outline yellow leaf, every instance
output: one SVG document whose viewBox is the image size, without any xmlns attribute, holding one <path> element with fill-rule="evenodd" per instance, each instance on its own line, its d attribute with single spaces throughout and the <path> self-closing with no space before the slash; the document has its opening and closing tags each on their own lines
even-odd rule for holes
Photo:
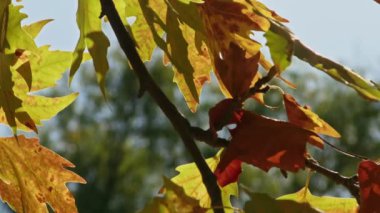
<svg viewBox="0 0 380 213">
<path fill-rule="evenodd" d="M 186 213 L 205 213 L 207 210 L 199 206 L 199 201 L 187 195 L 182 188 L 170 180 L 164 177 L 164 187 L 161 191 L 160 196 L 155 197 L 151 203 L 139 213 L 179 213 L 177 212 Z"/>
<path fill-rule="evenodd" d="M 168 47 L 166 50 L 167 56 L 171 62 L 175 67 L 174 81 L 180 89 L 191 111 L 195 112 L 199 101 L 199 97 L 204 83 L 210 80 L 211 63 L 205 43 L 201 41 L 198 48 L 196 45 L 196 39 L 197 33 L 186 24 L 181 24 L 177 16 L 174 12 L 169 10 L 167 16 L 167 39 Z"/>
<path fill-rule="evenodd" d="M 288 201 L 286 200 L 294 201 L 298 203 L 308 203 L 312 207 L 316 209 L 325 213 L 356 213 L 358 206 L 356 199 L 352 198 L 341 198 L 325 196 L 320 197 L 312 195 L 307 188 L 302 188 L 301 190 L 295 193 L 282 196 L 276 199 L 279 201 Z"/>
<path fill-rule="evenodd" d="M 33 39 L 36 38 L 44 26 L 50 22 L 54 20 L 52 19 L 44 19 L 46 20 L 41 20 L 33 23 L 29 25 L 23 26 L 24 31 L 25 31 L 32 36 Z"/>
<path fill-rule="evenodd" d="M 211 199 L 208 194 L 207 190 L 202 180 L 201 174 L 195 164 L 196 163 L 192 163 L 179 166 L 175 169 L 180 173 L 171 179 L 175 183 L 182 187 L 186 194 L 191 197 L 195 199 L 199 200 L 201 207 L 206 208 L 211 208 Z M 222 188 L 221 189 L 222 195 L 222 199 L 226 213 L 234 212 L 233 207 L 230 201 L 230 195 L 238 196 L 238 190 L 237 183 L 232 183 Z M 219 151 L 215 156 L 206 160 L 206 162 L 212 171 L 214 171 L 219 163 L 220 159 L 221 151 Z"/>
<path fill-rule="evenodd" d="M 16 212 L 23 212 L 44 213 L 48 211 L 46 203 L 48 204 L 57 212 L 68 212 L 73 213 L 77 212 L 74 199 L 65 184 L 71 182 L 85 183 L 85 180 L 73 172 L 65 169 L 65 167 L 74 167 L 74 165 L 57 154 L 39 144 L 38 139 L 34 138 L 29 139 L 22 136 L 18 136 L 18 141 L 14 138 L 1 138 L 0 141 L 0 172 L 0 195 L 3 201 L 7 202 Z"/>
<path fill-rule="evenodd" d="M 162 37 L 164 31 L 163 30 L 159 23 L 161 22 L 165 22 L 167 5 L 164 1 L 150 0 L 126 0 L 126 16 L 135 18 L 134 22 L 131 26 L 131 31 L 134 38 L 136 42 L 140 56 L 143 61 L 150 61 L 154 49 L 157 45 L 155 44 L 161 42 L 162 45 L 164 42 L 161 37 Z"/>
</svg>

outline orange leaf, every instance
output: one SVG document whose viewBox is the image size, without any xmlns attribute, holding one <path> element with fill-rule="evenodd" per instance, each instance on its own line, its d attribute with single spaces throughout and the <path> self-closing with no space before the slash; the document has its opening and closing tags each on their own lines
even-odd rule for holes
<svg viewBox="0 0 380 213">
<path fill-rule="evenodd" d="M 307 130 L 320 134 L 322 134 L 337 138 L 341 137 L 339 133 L 332 127 L 328 123 L 323 120 L 308 107 L 306 106 L 303 107 L 297 103 L 293 96 L 284 93 L 283 97 L 287 114 L 288 116 L 289 122 Z"/>
<path fill-rule="evenodd" d="M 380 200 L 380 165 L 379 165 L 372 161 L 366 160 L 367 161 L 362 161 L 359 165 L 358 173 L 360 189 L 360 213 L 367 213 L 380 212 L 380 204 L 379 206 Z"/>
<path fill-rule="evenodd" d="M 85 183 L 85 180 L 73 172 L 65 169 L 65 167 L 74 167 L 74 165 L 57 154 L 39 144 L 38 139 L 34 138 L 26 138 L 21 135 L 17 140 L 13 137 L 0 139 L 0 196 L 2 200 L 6 202 L 17 212 L 48 212 L 47 202 L 55 212 L 68 212 L 73 213 L 77 212 L 74 199 L 65 184 L 71 182 Z"/>
<path fill-rule="evenodd" d="M 232 138 L 231 142 L 222 155 L 221 161 L 216 170 L 217 177 L 225 177 L 224 172 L 228 172 L 227 168 L 236 160 L 240 160 L 247 163 L 254 165 L 267 172 L 270 168 L 275 167 L 288 171 L 295 172 L 305 167 L 306 143 L 311 140 L 314 141 L 318 136 L 314 133 L 299 127 L 291 123 L 275 120 L 261 116 L 245 111 L 240 123 L 238 123 L 236 129 L 231 130 Z M 223 184 L 230 182 L 223 180 Z"/>
</svg>

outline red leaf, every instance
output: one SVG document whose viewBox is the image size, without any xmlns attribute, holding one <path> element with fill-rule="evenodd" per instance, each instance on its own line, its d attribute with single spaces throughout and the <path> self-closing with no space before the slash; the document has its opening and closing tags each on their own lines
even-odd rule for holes
<svg viewBox="0 0 380 213">
<path fill-rule="evenodd" d="M 380 165 L 379 165 L 372 161 L 367 160 L 361 162 L 359 166 L 358 172 L 360 189 L 360 199 L 361 197 L 360 206 L 360 213 L 369 213 L 380 212 L 380 204 L 379 206 L 380 200 Z"/>
<path fill-rule="evenodd" d="M 246 93 L 250 86 L 252 81 L 256 75 L 258 70 L 258 64 L 260 57 L 260 53 L 253 56 L 250 55 L 244 50 L 235 43 L 231 42 L 228 49 L 221 53 L 221 56 L 215 56 L 215 63 L 216 73 L 218 77 L 223 83 L 224 86 L 228 91 L 232 97 L 241 97 L 245 93 Z"/>
<path fill-rule="evenodd" d="M 224 180 L 229 175 L 225 174 L 229 171 L 231 164 L 238 160 L 254 165 L 267 172 L 270 168 L 275 167 L 288 171 L 295 172 L 305 167 L 306 143 L 319 137 L 314 133 L 287 122 L 275 120 L 260 116 L 245 110 L 241 121 L 234 130 L 231 131 L 232 135 L 231 142 L 223 154 L 220 162 L 215 172 L 222 183 L 227 183 L 236 181 L 236 179 Z M 233 173 L 230 177 L 236 177 Z"/>
<path fill-rule="evenodd" d="M 234 159 L 236 160 L 231 161 L 228 165 L 223 171 L 216 169 L 215 174 L 217 178 L 219 185 L 223 187 L 231 183 L 236 182 L 242 170 L 241 165 L 242 167 L 242 161 L 238 160 Z"/>
<path fill-rule="evenodd" d="M 303 106 L 303 107 L 299 104 L 297 102 L 292 96 L 288 94 L 283 94 L 283 98 L 286 110 L 289 121 L 290 122 L 300 127 L 311 131 L 320 134 L 322 134 L 337 138 L 341 137 L 339 133 L 332 127 L 328 123 L 321 119 L 318 115 L 311 111 L 311 108 L 307 106 Z"/>
<path fill-rule="evenodd" d="M 239 122 L 241 119 L 243 111 L 241 110 L 242 104 L 233 99 L 224 99 L 209 110 L 209 118 L 210 128 L 216 135 L 216 131 L 220 129 L 222 126 Z"/>
</svg>

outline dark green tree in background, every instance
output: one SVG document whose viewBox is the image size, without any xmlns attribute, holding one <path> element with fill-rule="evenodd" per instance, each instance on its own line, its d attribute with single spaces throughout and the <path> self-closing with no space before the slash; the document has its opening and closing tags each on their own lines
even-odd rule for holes
<svg viewBox="0 0 380 213">
<path fill-rule="evenodd" d="M 113 69 L 107 78 L 107 102 L 102 97 L 89 66 L 85 66 L 77 80 L 86 87 L 77 87 L 82 95 L 76 103 L 67 109 L 50 124 L 42 138 L 48 138 L 56 143 L 47 145 L 53 146 L 76 165 L 75 171 L 87 180 L 87 184 L 79 186 L 74 190 L 79 212 L 99 213 L 108 212 L 134 212 L 142 208 L 151 197 L 158 192 L 162 184 L 162 175 L 174 176 L 175 172 L 172 168 L 189 161 L 177 135 L 165 117 L 153 103 L 149 96 L 137 97 L 138 82 L 131 71 L 118 53 L 114 53 L 112 59 Z M 295 96 L 301 101 L 307 101 L 319 115 L 334 126 L 342 135 L 345 140 L 340 142 L 330 141 L 335 145 L 344 147 L 348 151 L 374 156 L 380 147 L 379 141 L 380 105 L 363 100 L 353 92 L 337 87 L 333 81 L 323 76 L 317 76 L 315 72 L 309 70 L 299 76 L 290 71 L 288 76 L 303 93 Z M 245 164 L 243 174 L 240 178 L 241 184 L 258 192 L 264 192 L 275 196 L 293 192 L 304 186 L 307 173 L 288 174 L 286 179 L 279 170 L 270 170 L 271 179 L 267 179 L 267 173 Z M 191 114 L 183 103 L 182 98 L 172 81 L 172 75 L 168 68 L 162 65 L 162 58 L 158 56 L 150 65 L 152 74 L 158 82 L 162 82 L 163 90 L 180 107 L 182 112 L 191 117 L 191 122 L 207 128 L 207 114 L 210 107 L 221 99 L 222 95 L 217 93 L 216 85 L 208 85 L 204 95 L 205 99 L 196 114 Z M 337 153 L 327 146 L 325 151 L 315 153 L 318 159 L 330 168 L 341 171 L 348 176 L 357 170 L 357 160 Z M 348 190 L 322 177 L 311 179 L 311 187 L 315 194 L 348 195 Z M 253 102 L 248 104 L 257 111 L 272 116 L 281 115 L 282 105 L 279 93 L 272 92 L 266 101 L 275 108 L 271 110 Z M 208 149 L 211 157 L 212 149 L 203 145 L 204 154 Z M 361 141 L 366 141 L 366 146 L 361 146 Z M 296 69 L 306 69 L 299 65 Z M 303 79 L 314 79 L 307 82 Z M 337 102 L 335 97 L 340 97 Z M 244 205 L 243 200 L 239 205 Z"/>
</svg>

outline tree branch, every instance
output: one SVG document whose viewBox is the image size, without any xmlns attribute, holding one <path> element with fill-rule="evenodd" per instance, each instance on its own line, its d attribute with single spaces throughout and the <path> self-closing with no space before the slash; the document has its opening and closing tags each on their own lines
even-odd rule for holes
<svg viewBox="0 0 380 213">
<path fill-rule="evenodd" d="M 306 167 L 310 168 L 318 173 L 323 175 L 338 184 L 345 186 L 356 199 L 359 203 L 360 200 L 359 189 L 357 174 L 351 177 L 346 177 L 341 175 L 337 172 L 326 168 L 320 165 L 314 160 L 310 159 L 306 159 L 305 162 Z"/>
<path fill-rule="evenodd" d="M 205 161 L 200 151 L 193 140 L 193 136 L 190 131 L 190 123 L 180 114 L 176 108 L 158 86 L 147 70 L 136 49 L 134 41 L 125 28 L 112 0 L 100 0 L 102 8 L 102 15 L 106 15 L 109 21 L 122 49 L 126 55 L 133 69 L 139 78 L 141 85 L 151 96 L 170 121 L 175 129 L 179 134 L 187 149 L 190 153 L 201 174 L 203 182 L 206 187 L 211 199 L 211 203 L 213 207 L 219 207 L 223 206 L 220 189 L 217 183 L 216 178 Z M 213 212 L 222 213 L 224 212 L 223 208 L 215 208 Z"/>
</svg>

